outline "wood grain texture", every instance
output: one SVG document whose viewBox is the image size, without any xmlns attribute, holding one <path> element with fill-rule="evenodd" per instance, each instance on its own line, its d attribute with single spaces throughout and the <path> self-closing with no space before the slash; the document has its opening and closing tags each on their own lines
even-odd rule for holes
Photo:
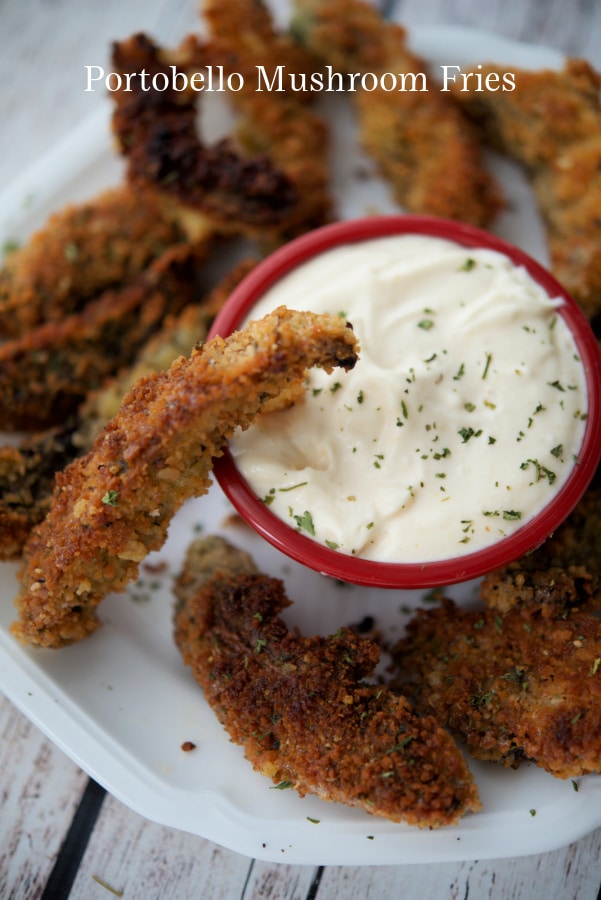
<svg viewBox="0 0 601 900">
<path fill-rule="evenodd" d="M 572 845 L 549 854 L 513 859 L 412 866 L 316 868 L 254 861 L 196 837 L 148 822 L 109 796 L 103 804 L 69 895 L 72 900 L 109 900 L 113 895 L 135 900 L 206 898 L 212 900 L 330 900 L 388 900 L 399 896 L 413 900 L 484 900 L 596 900 L 601 882 L 601 829 Z M 197 25 L 197 0 L 0 0 L 0 119 L 4 123 L 0 145 L 0 190 L 101 103 L 103 93 L 85 93 L 84 65 L 106 65 L 110 41 L 144 29 L 162 40 L 173 41 Z M 87 776 L 18 712 L 8 700 L 0 697 L 0 899 L 33 900 L 40 897 L 86 786 Z M 408 27 L 432 24 L 464 25 L 486 29 L 511 38 L 555 47 L 569 54 L 586 56 L 601 69 L 601 4 L 588 0 L 429 0 L 388 0 Z M 288 0 L 282 0 L 277 9 L 283 17 Z"/>
<path fill-rule="evenodd" d="M 127 898 L 189 897 L 227 899 L 241 896 L 251 865 L 251 860 L 194 836 L 149 822 L 128 809 L 111 796 L 107 796 L 100 815 L 93 831 L 70 894 L 70 900 L 88 900 L 95 897 L 111 897 L 103 885 L 107 885 Z"/>
<path fill-rule="evenodd" d="M 15 900 L 30 900 L 40 895 L 54 864 L 54 861 L 88 780 L 83 772 L 52 744 L 6 700 L 0 697 L 0 897 Z"/>
</svg>

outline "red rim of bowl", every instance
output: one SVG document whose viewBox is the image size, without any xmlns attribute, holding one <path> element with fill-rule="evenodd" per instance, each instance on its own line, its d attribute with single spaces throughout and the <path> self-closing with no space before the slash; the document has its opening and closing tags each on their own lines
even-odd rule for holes
<svg viewBox="0 0 601 900">
<path fill-rule="evenodd" d="M 525 252 L 494 235 L 469 225 L 429 216 L 391 215 L 343 221 L 314 230 L 288 243 L 261 262 L 233 292 L 214 322 L 209 335 L 226 337 L 240 326 L 264 292 L 290 271 L 310 258 L 339 245 L 401 234 L 419 234 L 448 239 L 468 248 L 482 248 L 500 252 L 525 269 L 550 297 L 561 297 L 564 302 L 558 309 L 573 335 L 585 370 L 588 398 L 588 415 L 578 463 L 553 499 L 535 516 L 512 534 L 487 547 L 463 556 L 424 562 L 383 562 L 346 555 L 322 545 L 298 532 L 272 512 L 252 490 L 237 468 L 228 449 L 215 463 L 215 475 L 223 491 L 243 519 L 271 544 L 290 558 L 325 575 L 362 586 L 404 589 L 444 586 L 478 577 L 535 549 L 557 528 L 579 501 L 590 482 L 601 457 L 601 354 L 587 319 L 567 292 L 551 274 Z"/>
</svg>

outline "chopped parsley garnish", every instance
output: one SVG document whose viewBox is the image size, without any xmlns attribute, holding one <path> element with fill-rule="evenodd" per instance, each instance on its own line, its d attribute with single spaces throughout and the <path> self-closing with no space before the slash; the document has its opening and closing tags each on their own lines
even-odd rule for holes
<svg viewBox="0 0 601 900">
<path fill-rule="evenodd" d="M 414 735 L 409 735 L 403 739 L 396 744 L 391 747 L 386 751 L 386 755 L 389 755 L 393 753 L 403 749 L 410 743 L 414 740 Z"/>
<path fill-rule="evenodd" d="M 18 241 L 14 239 L 7 239 L 2 246 L 2 251 L 4 256 L 8 255 L 18 249 L 20 245 Z"/>
<path fill-rule="evenodd" d="M 463 427 L 457 432 L 462 438 L 462 443 L 467 443 L 470 438 L 474 436 L 479 436 L 481 433 L 481 431 L 476 431 L 470 427 Z"/>
<path fill-rule="evenodd" d="M 113 507 L 117 505 L 119 496 L 119 491 L 115 490 L 108 490 L 102 498 L 102 503 Z"/>
<path fill-rule="evenodd" d="M 482 376 L 482 380 L 485 380 L 487 376 L 492 358 L 492 354 L 488 353 L 486 353 L 486 360 L 484 370 Z"/>
<path fill-rule="evenodd" d="M 492 698 L 495 692 L 491 690 L 487 692 L 473 695 L 470 700 L 470 705 L 474 708 L 485 706 Z"/>
<path fill-rule="evenodd" d="M 313 536 L 315 535 L 315 527 L 311 513 L 306 509 L 302 515 L 292 515 L 297 525 L 299 530 L 303 529 Z"/>
<path fill-rule="evenodd" d="M 72 242 L 70 242 L 65 245 L 63 252 L 66 259 L 70 262 L 74 262 L 78 258 L 79 254 L 79 250 L 76 244 Z"/>
<path fill-rule="evenodd" d="M 547 478 L 549 485 L 552 485 L 555 481 L 557 477 L 555 473 L 544 466 L 536 459 L 527 459 L 520 465 L 520 469 L 525 470 L 531 465 L 535 467 L 535 479 L 533 483 L 535 483 L 541 480 L 541 478 Z"/>
</svg>

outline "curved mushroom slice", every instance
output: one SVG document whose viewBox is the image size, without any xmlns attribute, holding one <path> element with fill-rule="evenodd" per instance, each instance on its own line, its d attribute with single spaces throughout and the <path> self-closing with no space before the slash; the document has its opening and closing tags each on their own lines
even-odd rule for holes
<svg viewBox="0 0 601 900">
<path fill-rule="evenodd" d="M 601 314 L 601 238 L 598 213 L 601 202 L 601 76 L 584 60 L 568 59 L 563 70 L 515 70 L 515 91 L 463 91 L 455 84 L 454 97 L 476 124 L 491 146 L 521 163 L 529 174 L 537 201 L 546 226 L 552 265 L 555 275 L 580 304 L 590 319 Z M 492 64 L 484 64 L 479 70 L 485 79 L 499 69 Z"/>
<path fill-rule="evenodd" d="M 270 315 L 250 323 L 227 339 L 215 338 L 194 350 L 189 358 L 178 358 L 167 371 L 144 377 L 128 392 L 119 411 L 96 440 L 90 452 L 59 473 L 49 513 L 32 534 L 25 548 L 20 590 L 16 603 L 20 614 L 12 632 L 25 643 L 57 647 L 83 638 L 99 625 L 95 609 L 107 593 L 122 590 L 137 574 L 139 562 L 151 551 L 163 545 L 170 520 L 188 497 L 205 494 L 209 486 L 213 458 L 219 455 L 236 427 L 248 427 L 259 413 L 278 404 L 285 405 L 302 397 L 305 369 L 318 365 L 329 371 L 335 367 L 352 368 L 357 358 L 357 344 L 351 328 L 338 316 L 320 316 L 280 308 Z"/>
<path fill-rule="evenodd" d="M 318 61 L 286 33 L 277 31 L 267 6 L 259 0 L 203 0 L 202 9 L 211 35 L 206 50 L 215 65 L 222 66 L 226 73 L 241 73 L 244 80 L 242 89 L 228 94 L 228 100 L 239 115 L 236 132 L 242 146 L 249 154 L 264 154 L 289 177 L 296 191 L 297 201 L 287 220 L 278 230 L 275 239 L 281 241 L 323 224 L 331 218 L 333 203 L 330 193 L 330 149 L 329 132 L 324 119 L 308 106 L 310 92 L 286 90 L 289 78 L 296 73 L 299 86 L 303 79 L 308 83 L 312 72 L 318 68 Z M 278 68 L 286 73 L 281 90 L 278 79 Z M 273 83 L 278 89 L 266 89 L 265 85 Z M 242 30 L 238 25 L 242 20 L 246 24 Z M 258 83 L 258 72 L 263 73 Z"/>
<path fill-rule="evenodd" d="M 404 29 L 383 19 L 377 9 L 363 0 L 296 0 L 292 29 L 295 36 L 326 65 L 330 65 L 339 74 L 368 75 L 370 90 L 364 90 L 356 81 L 350 95 L 357 110 L 359 137 L 366 151 L 376 162 L 383 176 L 390 182 L 396 201 L 411 212 L 431 214 L 456 219 L 480 226 L 488 224 L 501 206 L 499 190 L 485 168 L 475 130 L 460 109 L 440 90 L 420 90 L 422 73 L 427 74 L 427 64 L 409 50 Z M 407 80 L 406 90 L 391 90 L 385 72 Z M 385 84 L 372 85 L 373 80 L 384 75 Z"/>
<path fill-rule="evenodd" d="M 360 807 L 371 814 L 424 827 L 437 827 L 456 822 L 466 812 L 481 806 L 467 764 L 447 732 L 431 716 L 422 718 L 415 714 L 407 701 L 381 686 L 365 683 L 379 659 L 378 645 L 343 628 L 331 637 L 306 637 L 288 630 L 278 613 L 289 604 L 281 581 L 258 573 L 249 557 L 221 539 L 214 537 L 192 543 L 176 586 L 175 639 L 186 663 L 190 666 L 207 699 L 234 742 L 241 744 L 252 766 L 276 782 L 323 799 Z"/>
</svg>

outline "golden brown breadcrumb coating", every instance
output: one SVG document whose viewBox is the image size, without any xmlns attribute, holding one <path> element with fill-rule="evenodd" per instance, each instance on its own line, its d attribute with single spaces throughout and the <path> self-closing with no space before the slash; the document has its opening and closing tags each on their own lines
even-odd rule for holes
<svg viewBox="0 0 601 900">
<path fill-rule="evenodd" d="M 200 302 L 187 305 L 179 315 L 167 317 L 161 329 L 142 346 L 132 364 L 124 368 L 114 377 L 105 382 L 99 389 L 89 392 L 84 402 L 78 409 L 73 443 L 84 453 L 90 449 L 95 439 L 111 418 L 118 413 L 123 398 L 129 389 L 142 377 L 168 368 L 178 356 L 189 356 L 195 346 L 205 340 L 212 322 L 233 290 L 256 264 L 256 260 L 248 258 L 234 265 L 218 282 Z"/>
<path fill-rule="evenodd" d="M 240 117 L 236 125 L 236 134 L 244 150 L 252 155 L 265 154 L 288 176 L 296 191 L 297 200 L 287 219 L 274 235 L 274 242 L 280 242 L 326 222 L 331 218 L 333 201 L 330 195 L 330 146 L 328 129 L 322 117 L 307 106 L 308 93 L 287 91 L 291 74 L 309 74 L 319 68 L 318 61 L 288 35 L 277 31 L 267 7 L 258 0 L 204 0 L 202 7 L 209 31 L 208 53 L 214 64 L 223 66 L 226 73 L 238 72 L 244 76 L 244 86 L 240 91 L 229 92 L 228 99 Z M 278 66 L 283 66 L 287 77 L 282 79 L 283 91 L 277 90 L 257 90 L 259 67 L 265 71 L 268 82 L 272 82 Z M 241 20 L 245 28 L 238 27 Z"/>
<path fill-rule="evenodd" d="M 553 271 L 558 279 L 580 304 L 590 319 L 601 313 L 601 229 L 598 212 L 601 204 L 601 76 L 583 59 L 568 59 L 563 70 L 515 70 L 515 91 L 463 91 L 455 84 L 454 96 L 492 146 L 524 165 L 530 177 L 542 216 L 546 224 Z M 499 68 L 491 64 L 482 65 L 481 74 L 485 77 Z"/>
<path fill-rule="evenodd" d="M 311 792 L 326 800 L 360 807 L 370 814 L 431 829 L 457 822 L 463 814 L 480 806 L 477 791 L 466 763 L 450 736 L 430 716 L 419 718 L 404 698 L 395 696 L 385 687 L 364 682 L 378 663 L 379 649 L 374 643 L 344 628 L 330 637 L 306 637 L 288 630 L 278 613 L 290 604 L 281 581 L 258 573 L 248 556 L 216 537 L 193 543 L 176 584 L 175 641 L 209 702 L 233 741 L 242 745 L 251 765 L 277 783 L 289 786 L 303 795 Z"/>
<path fill-rule="evenodd" d="M 152 550 L 162 547 L 171 518 L 187 498 L 204 494 L 209 486 L 213 458 L 221 454 L 225 443 L 237 426 L 247 427 L 259 413 L 278 402 L 285 405 L 302 395 L 305 370 L 317 364 L 330 372 L 334 367 L 352 368 L 357 358 L 357 344 L 351 328 L 338 316 L 320 316 L 280 308 L 270 315 L 251 323 L 226 339 L 216 337 L 194 350 L 189 358 L 179 357 L 166 372 L 152 374 L 138 381 L 125 397 L 119 412 L 108 424 L 85 457 L 75 460 L 58 476 L 49 514 L 32 533 L 25 548 L 20 591 L 16 600 L 18 619 L 11 630 L 22 642 L 54 648 L 81 639 L 98 627 L 96 608 L 107 593 L 121 590 L 137 574 L 139 562 Z"/>
<path fill-rule="evenodd" d="M 268 4 L 261 0 L 200 0 L 200 10 L 208 28 L 210 39 L 208 50 L 212 59 L 216 59 L 213 53 L 219 53 L 221 62 L 227 66 L 227 71 L 239 72 L 243 78 L 244 85 L 239 93 L 244 94 L 254 93 L 257 85 L 257 66 L 261 66 L 267 83 L 271 84 L 280 67 L 287 72 L 309 76 L 315 71 L 316 58 L 285 31 L 278 30 Z M 289 81 L 284 79 L 282 85 L 284 92 L 297 102 L 306 102 L 311 98 L 307 93 L 291 91 Z M 281 98 L 277 95 L 272 99 L 276 102 Z"/>
<path fill-rule="evenodd" d="M 78 453 L 72 442 L 74 426 L 72 422 L 61 427 L 27 437 L 17 446 L 0 446 L 0 560 L 13 560 L 18 558 L 33 526 L 42 520 L 48 511 L 55 480 L 55 473 L 66 466 Z"/>
<path fill-rule="evenodd" d="M 591 613 L 561 609 L 553 615 L 530 606 L 516 606 L 503 615 L 494 609 L 466 610 L 447 599 L 439 608 L 419 611 L 408 627 L 408 634 L 393 651 L 399 673 L 393 685 L 423 713 L 431 714 L 465 744 L 474 757 L 514 766 L 529 760 L 557 777 L 566 778 L 601 771 L 601 623 Z"/>
<path fill-rule="evenodd" d="M 167 247 L 184 239 L 182 229 L 175 223 L 166 219 L 152 194 L 124 185 L 109 190 L 80 204 L 68 206 L 50 216 L 46 224 L 30 238 L 27 243 L 7 256 L 0 271 L 0 338 L 13 338 L 26 334 L 41 323 L 61 321 L 68 314 L 81 310 L 88 301 L 107 289 L 122 285 L 164 253 Z"/>
<path fill-rule="evenodd" d="M 411 212 L 429 214 L 460 220 L 479 226 L 487 226 L 501 206 L 499 190 L 484 165 L 479 144 L 472 125 L 447 95 L 439 90 L 385 90 L 381 85 L 372 90 L 357 89 L 349 94 L 356 107 L 360 140 L 368 154 L 374 158 L 384 177 L 389 180 L 396 201 Z M 364 0 L 296 0 L 293 33 L 326 65 L 341 73 L 427 73 L 428 65 L 409 50 L 405 30 L 399 25 L 385 21 L 375 7 Z"/>
<path fill-rule="evenodd" d="M 553 608 L 554 614 L 559 614 L 562 608 L 575 606 L 596 609 L 601 608 L 601 469 L 598 469 L 589 487 L 571 514 L 539 548 L 524 557 L 486 575 L 480 587 L 480 596 L 487 606 L 504 612 L 514 605 L 523 604 Z"/>
</svg>

